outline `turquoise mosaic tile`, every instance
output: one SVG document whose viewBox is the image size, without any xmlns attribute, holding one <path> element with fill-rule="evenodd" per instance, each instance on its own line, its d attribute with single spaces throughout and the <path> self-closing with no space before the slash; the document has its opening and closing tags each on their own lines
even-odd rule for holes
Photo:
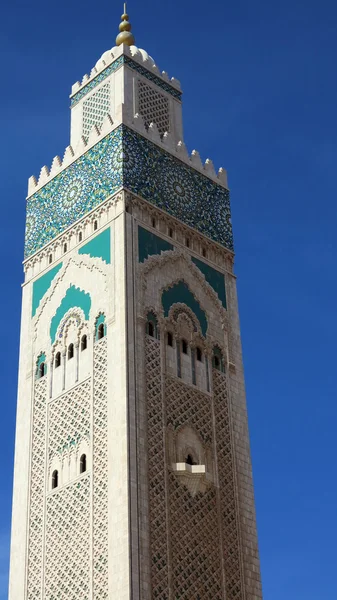
<svg viewBox="0 0 337 600">
<path fill-rule="evenodd" d="M 111 74 L 116 71 L 124 64 L 125 64 L 142 75 L 165 91 L 169 93 L 178 100 L 181 100 L 182 92 L 176 89 L 166 82 L 144 67 L 143 67 L 125 55 L 122 55 L 100 73 L 82 89 L 71 98 L 71 107 L 78 103 L 81 99 L 94 89 L 98 85 Z"/>
<path fill-rule="evenodd" d="M 149 256 L 153 255 L 157 255 L 164 251 L 173 250 L 174 246 L 165 240 L 140 226 L 138 228 L 138 254 L 139 262 L 144 262 Z"/>
<path fill-rule="evenodd" d="M 120 126 L 112 132 L 27 200 L 27 211 L 25 253 L 26 259 L 122 187 L 126 188 L 205 235 L 233 251 L 233 242 L 230 212 L 229 192 L 224 188 L 125 126 Z"/>
</svg>

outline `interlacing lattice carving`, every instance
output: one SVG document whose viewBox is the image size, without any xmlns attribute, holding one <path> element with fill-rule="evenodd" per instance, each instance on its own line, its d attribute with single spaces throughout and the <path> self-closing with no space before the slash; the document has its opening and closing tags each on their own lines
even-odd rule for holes
<svg viewBox="0 0 337 600">
<path fill-rule="evenodd" d="M 34 405 L 33 412 L 32 450 L 31 467 L 30 508 L 29 521 L 28 569 L 27 595 L 28 600 L 41 600 L 42 584 L 41 578 L 42 574 L 43 544 L 43 510 L 44 496 L 45 462 L 46 424 L 46 407 L 47 385 L 47 378 L 45 377 L 35 383 Z"/>
<path fill-rule="evenodd" d="M 103 339 L 95 343 L 94 350 L 94 411 L 93 434 L 93 530 L 94 535 L 93 558 L 93 597 L 98 600 L 108 599 L 108 445 L 107 422 L 108 403 L 107 390 L 107 337 Z"/>
<path fill-rule="evenodd" d="M 173 590 L 173 600 L 223 600 L 217 507 L 216 492 L 214 487 L 209 488 L 205 494 L 199 493 L 193 498 L 187 488 L 180 483 L 172 472 L 170 478 L 170 499 L 169 503 L 170 517 L 171 550 Z"/>
<path fill-rule="evenodd" d="M 138 85 L 138 110 L 143 118 L 145 126 L 148 128 L 152 122 L 156 123 L 159 132 L 162 136 L 166 132 L 170 132 L 169 105 L 169 101 L 167 97 L 160 93 L 143 81 L 139 80 Z"/>
<path fill-rule="evenodd" d="M 90 591 L 90 474 L 60 490 L 51 494 L 47 499 L 46 524 L 46 551 L 44 600 L 88 600 Z"/>
<path fill-rule="evenodd" d="M 222 527 L 223 533 L 225 578 L 226 584 L 226 600 L 244 600 L 244 587 L 242 582 L 239 529 L 238 518 L 238 509 L 236 501 L 236 488 L 234 474 L 235 469 L 231 435 L 230 414 L 229 410 L 226 375 L 213 368 L 213 385 L 216 420 L 217 454 L 220 491 Z"/>
<path fill-rule="evenodd" d="M 49 404 L 48 417 L 48 438 L 49 460 L 56 454 L 74 447 L 84 438 L 88 438 L 90 430 L 90 406 L 91 384 L 90 379 L 88 379 L 60 397 L 55 399 Z"/>
<path fill-rule="evenodd" d="M 197 390 L 193 389 L 176 378 L 166 376 L 165 390 L 166 394 L 165 401 L 166 399 L 167 424 L 172 425 L 174 429 L 178 429 L 179 427 L 190 423 L 201 436 L 204 442 L 207 444 L 212 442 L 212 417 L 210 397 Z"/>
<path fill-rule="evenodd" d="M 83 102 L 83 136 L 87 138 L 88 137 L 93 126 L 96 125 L 100 128 L 105 118 L 110 111 L 110 83 L 106 83 L 96 92 Z"/>
<path fill-rule="evenodd" d="M 149 441 L 148 450 L 149 488 L 150 534 L 152 599 L 154 600 L 168 600 L 169 595 L 167 534 L 166 513 L 165 458 L 164 454 L 163 419 L 163 407 L 161 382 L 160 341 L 146 335 L 146 389 L 148 424 L 148 437 Z"/>
<path fill-rule="evenodd" d="M 223 600 L 220 555 L 220 540 L 218 524 L 216 493 L 214 487 L 209 488 L 205 494 L 199 493 L 193 498 L 187 488 L 179 483 L 175 475 L 171 472 L 169 491 L 171 550 L 174 594 L 174 598 L 178 600 Z M 167 422 L 176 429 L 188 423 L 199 433 L 206 444 L 213 443 L 211 400 L 209 396 L 184 384 L 175 378 L 166 375 L 165 391 Z"/>
</svg>

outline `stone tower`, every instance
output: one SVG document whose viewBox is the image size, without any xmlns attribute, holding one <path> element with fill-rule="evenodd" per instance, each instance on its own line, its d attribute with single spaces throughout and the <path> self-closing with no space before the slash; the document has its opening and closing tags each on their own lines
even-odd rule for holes
<svg viewBox="0 0 337 600">
<path fill-rule="evenodd" d="M 226 173 L 221 168 L 217 175 L 210 159 L 203 164 L 197 151 L 188 154 L 183 141 L 181 89 L 177 80 L 160 71 L 149 54 L 135 46 L 128 19 L 124 13 L 116 46 L 104 53 L 89 74 L 73 86 L 71 97 L 71 139 L 62 160 L 55 156 L 50 169 L 43 167 L 38 180 L 31 178 L 28 189 L 16 441 L 9 599 L 16 600 L 257 600 L 262 598 L 260 579 L 235 277 L 233 273 L 233 243 Z"/>
</svg>

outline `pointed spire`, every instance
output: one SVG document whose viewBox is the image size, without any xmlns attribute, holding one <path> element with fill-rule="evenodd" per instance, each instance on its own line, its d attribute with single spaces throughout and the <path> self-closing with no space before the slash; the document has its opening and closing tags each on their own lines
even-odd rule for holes
<svg viewBox="0 0 337 600">
<path fill-rule="evenodd" d="M 119 26 L 119 30 L 120 32 L 116 38 L 116 45 L 118 46 L 122 44 L 127 44 L 125 45 L 131 46 L 135 44 L 135 40 L 133 35 L 131 32 L 131 25 L 129 21 L 129 17 L 126 11 L 126 1 L 124 4 L 124 12 L 121 17 L 122 21 Z"/>
</svg>

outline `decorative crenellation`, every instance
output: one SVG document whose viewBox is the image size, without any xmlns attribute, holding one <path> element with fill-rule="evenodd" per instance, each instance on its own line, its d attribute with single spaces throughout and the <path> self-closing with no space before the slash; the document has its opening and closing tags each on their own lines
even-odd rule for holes
<svg viewBox="0 0 337 600">
<path fill-rule="evenodd" d="M 170 79 L 165 71 L 160 72 L 154 61 L 145 50 L 140 49 L 134 46 L 121 45 L 105 52 L 93 68 L 89 74 L 84 75 L 81 82 L 77 81 L 72 87 L 71 100 L 71 106 L 77 104 L 85 95 L 91 91 L 105 79 L 120 68 L 124 64 L 135 70 L 180 101 L 182 93 L 180 87 L 180 83 L 174 76 Z"/>
<path fill-rule="evenodd" d="M 136 194 L 229 249 L 233 251 L 233 243 L 229 197 L 229 192 L 221 183 L 210 178 L 210 172 L 199 173 L 191 164 L 187 165 L 178 156 L 174 156 L 132 129 L 122 125 L 106 136 L 68 168 L 64 170 L 32 195 L 27 202 L 26 241 L 25 254 L 28 256 L 44 246 L 76 221 L 123 187 Z"/>
<path fill-rule="evenodd" d="M 212 160 L 208 159 L 203 163 L 197 150 L 194 150 L 189 154 L 185 145 L 182 141 L 175 144 L 170 133 L 166 131 L 161 135 L 155 122 L 146 127 L 142 115 L 138 113 L 130 118 L 126 113 L 123 118 L 123 123 L 134 129 L 144 137 L 158 145 L 165 150 L 171 153 L 187 164 L 216 182 L 223 187 L 228 188 L 227 171 L 221 167 L 216 174 Z M 92 125 L 92 129 L 87 137 L 82 136 L 76 148 L 67 145 L 62 159 L 58 156 L 54 157 L 51 167 L 45 165 L 42 167 L 38 180 L 33 174 L 28 181 L 28 198 L 35 193 L 81 157 L 95 146 L 100 141 L 110 133 L 117 129 L 122 124 L 120 119 L 113 120 L 110 114 L 107 114 L 101 123 L 99 118 L 97 123 Z"/>
</svg>

